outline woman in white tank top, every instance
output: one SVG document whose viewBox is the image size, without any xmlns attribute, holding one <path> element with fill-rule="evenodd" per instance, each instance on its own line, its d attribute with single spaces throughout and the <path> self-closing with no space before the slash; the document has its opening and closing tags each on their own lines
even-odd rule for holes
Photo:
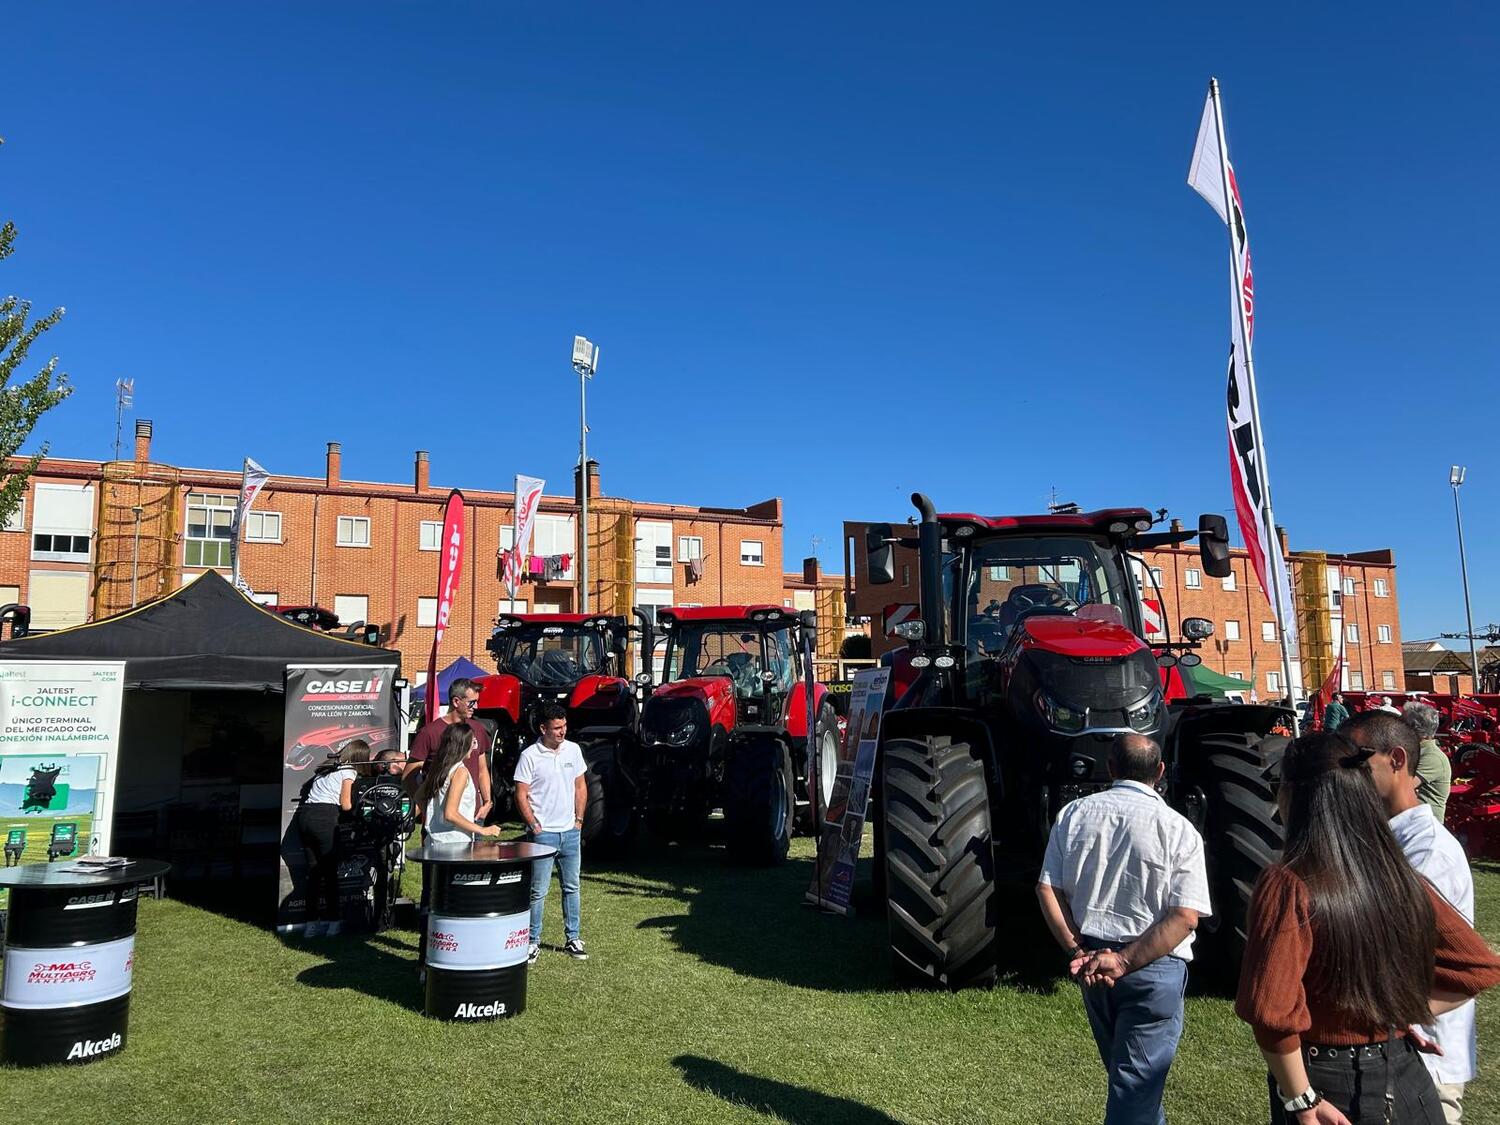
<svg viewBox="0 0 1500 1125">
<path fill-rule="evenodd" d="M 425 808 L 424 823 L 427 833 L 427 842 L 439 845 L 461 845 L 469 843 L 473 836 L 499 837 L 499 826 L 481 826 L 475 822 L 476 791 L 465 764 L 465 758 L 477 741 L 468 723 L 459 722 L 448 727 L 436 751 L 425 762 L 422 782 L 416 795 Z"/>
</svg>

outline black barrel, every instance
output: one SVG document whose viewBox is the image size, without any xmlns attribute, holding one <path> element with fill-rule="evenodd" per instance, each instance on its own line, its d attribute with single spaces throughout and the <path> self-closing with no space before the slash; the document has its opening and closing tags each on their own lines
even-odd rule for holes
<svg viewBox="0 0 1500 1125">
<path fill-rule="evenodd" d="M 117 1053 L 125 1047 L 134 961 L 139 881 L 166 873 L 166 864 L 142 863 L 100 874 L 72 873 L 41 864 L 0 873 L 0 885 L 11 889 L 0 997 L 0 1062 L 25 1066 L 91 1062 Z"/>
</svg>

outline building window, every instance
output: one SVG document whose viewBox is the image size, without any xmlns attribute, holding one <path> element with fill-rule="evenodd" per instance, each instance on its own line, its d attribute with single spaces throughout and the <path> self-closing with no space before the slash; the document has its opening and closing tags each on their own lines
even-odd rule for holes
<svg viewBox="0 0 1500 1125">
<path fill-rule="evenodd" d="M 252 511 L 246 514 L 245 538 L 247 542 L 281 543 L 281 513 L 265 511 L 260 512 Z"/>
<path fill-rule="evenodd" d="M 1241 639 L 1240 630 L 1240 623 L 1236 620 L 1226 620 L 1224 628 L 1224 639 L 1227 641 L 1237 641 Z"/>
<path fill-rule="evenodd" d="M 1378 642 L 1382 644 L 1387 644 L 1392 643 L 1392 631 L 1391 626 L 1385 624 L 1377 625 L 1377 632 Z"/>
<path fill-rule="evenodd" d="M 740 547 L 740 561 L 742 565 L 763 566 L 763 545 L 761 540 L 741 540 Z"/>
<path fill-rule="evenodd" d="M 1384 598 L 1388 596 L 1388 586 L 1386 578 L 1376 578 L 1373 583 L 1375 596 L 1379 598 Z"/>
<path fill-rule="evenodd" d="M 235 496 L 190 493 L 187 499 L 184 565 L 196 567 L 229 567 L 233 513 L 238 500 Z"/>
<path fill-rule="evenodd" d="M 1184 572 L 1184 580 L 1186 588 L 1193 589 L 1201 588 L 1201 574 L 1199 570 L 1192 568 L 1187 568 Z"/>
<path fill-rule="evenodd" d="M 635 537 L 635 577 L 637 583 L 668 584 L 674 582 L 671 567 L 671 547 L 674 529 L 670 522 L 641 519 L 636 522 Z"/>
<path fill-rule="evenodd" d="M 368 620 L 368 595 L 336 595 L 334 599 L 334 613 L 339 619 L 342 628 Z"/>
<path fill-rule="evenodd" d="M 1008 581 L 1010 578 L 1010 569 L 1008 565 L 996 565 L 987 568 L 989 581 L 998 582 Z"/>
<path fill-rule="evenodd" d="M 784 608 L 793 608 L 793 599 L 789 598 L 783 598 L 783 604 Z"/>
<path fill-rule="evenodd" d="M 1266 674 L 1266 683 L 1268 692 L 1275 694 L 1280 692 L 1280 676 L 1279 672 L 1269 670 Z"/>
<path fill-rule="evenodd" d="M 497 608 L 497 614 L 525 614 L 528 610 L 528 601 L 524 599 L 500 599 Z"/>
<path fill-rule="evenodd" d="M 508 551 L 513 549 L 515 544 L 515 530 L 514 525 L 508 524 L 500 526 L 499 539 L 499 546 L 501 551 Z"/>
<path fill-rule="evenodd" d="M 340 516 L 337 520 L 336 545 L 348 547 L 370 547 L 370 521 L 368 517 Z"/>
<path fill-rule="evenodd" d="M 1361 670 L 1350 670 L 1349 675 L 1350 690 L 1363 691 L 1365 687 L 1363 673 Z"/>
<path fill-rule="evenodd" d="M 419 551 L 435 552 L 440 551 L 443 521 L 421 521 L 419 527 Z M 502 539 L 502 549 L 504 544 Z"/>
<path fill-rule="evenodd" d="M 1222 588 L 1226 591 L 1234 591 L 1237 589 L 1236 582 L 1236 574 L 1232 571 L 1222 579 Z"/>
<path fill-rule="evenodd" d="M 268 607 L 280 604 L 279 593 L 275 592 L 254 592 L 249 595 L 251 600 L 257 604 Z"/>
<path fill-rule="evenodd" d="M 1342 591 L 1345 596 L 1353 596 L 1356 591 L 1355 585 L 1356 581 L 1353 577 L 1344 577 L 1342 580 Z"/>
<path fill-rule="evenodd" d="M 1232 671 L 1228 674 L 1232 677 L 1237 679 L 1244 680 L 1244 675 L 1242 671 Z"/>
<path fill-rule="evenodd" d="M 1164 579 L 1163 570 L 1159 567 L 1150 567 L 1150 574 L 1153 582 L 1156 586 L 1160 586 Z"/>
<path fill-rule="evenodd" d="M 1274 622 L 1267 621 L 1262 623 L 1261 633 L 1263 641 L 1273 642 L 1277 640 L 1276 627 Z"/>
<path fill-rule="evenodd" d="M 7 518 L 0 530 L 8 532 L 24 532 L 26 501 L 22 496 L 17 506 Z"/>
<path fill-rule="evenodd" d="M 87 563 L 89 559 L 90 535 L 70 535 L 54 533 L 38 533 L 33 535 L 31 559 L 42 561 L 58 561 Z"/>
<path fill-rule="evenodd" d="M 0 585 L 0 606 L 8 605 L 20 602 L 20 587 L 15 585 Z"/>
<path fill-rule="evenodd" d="M 437 623 L 437 611 L 438 599 L 434 597 L 419 597 L 417 601 L 416 626 L 424 628 L 435 627 Z"/>
<path fill-rule="evenodd" d="M 1346 640 L 1350 643 L 1358 644 L 1360 640 L 1358 623 L 1351 623 L 1346 626 Z"/>
<path fill-rule="evenodd" d="M 1338 589 L 1330 591 L 1330 602 L 1332 610 L 1338 610 L 1342 608 L 1342 595 Z"/>
<path fill-rule="evenodd" d="M 1393 690 L 1396 686 L 1394 671 L 1381 671 L 1381 681 L 1383 690 Z"/>
<path fill-rule="evenodd" d="M 679 561 L 686 562 L 701 560 L 703 556 L 703 541 L 701 537 L 693 536 L 683 536 L 678 539 L 678 549 Z"/>
</svg>

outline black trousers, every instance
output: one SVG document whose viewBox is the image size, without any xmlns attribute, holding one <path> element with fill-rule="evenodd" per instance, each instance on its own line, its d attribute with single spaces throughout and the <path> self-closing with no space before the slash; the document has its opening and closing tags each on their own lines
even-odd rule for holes
<svg viewBox="0 0 1500 1125">
<path fill-rule="evenodd" d="M 333 921 L 340 918 L 339 900 L 337 830 L 340 814 L 339 805 L 325 804 L 302 805 L 298 814 L 298 829 L 308 868 L 306 890 L 308 920 Z"/>
<path fill-rule="evenodd" d="M 1303 1055 L 1311 1085 L 1330 1103 L 1344 1113 L 1353 1125 L 1382 1125 L 1386 1120 L 1386 1093 L 1388 1072 L 1393 1096 L 1389 1121 L 1396 1125 L 1444 1125 L 1444 1117 L 1432 1078 L 1410 1041 L 1398 1038 L 1389 1048 L 1389 1057 L 1353 1058 L 1343 1057 L 1336 1059 L 1310 1056 L 1305 1045 Z M 1284 1113 L 1274 1080 L 1268 1076 L 1272 1125 L 1296 1125 L 1296 1119 Z"/>
</svg>

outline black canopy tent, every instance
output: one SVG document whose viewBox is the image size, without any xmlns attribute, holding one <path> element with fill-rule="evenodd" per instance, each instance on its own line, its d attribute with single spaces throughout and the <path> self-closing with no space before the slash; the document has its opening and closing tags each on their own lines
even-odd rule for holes
<svg viewBox="0 0 1500 1125">
<path fill-rule="evenodd" d="M 174 862 L 174 876 L 258 874 L 274 870 L 278 848 L 285 667 L 289 664 L 401 665 L 401 653 L 305 629 L 254 603 L 216 572 L 208 571 L 173 593 L 99 621 L 54 632 L 0 641 L 0 660 L 125 660 L 126 676 L 112 846 L 117 854 L 160 857 Z"/>
<path fill-rule="evenodd" d="M 100 621 L 48 633 L 0 641 L 0 659 L 77 659 L 126 660 L 127 688 L 173 691 L 228 690 L 282 692 L 285 666 L 290 663 L 401 664 L 401 653 L 308 630 L 254 603 L 215 571 L 208 571 L 174 592 Z"/>
</svg>

